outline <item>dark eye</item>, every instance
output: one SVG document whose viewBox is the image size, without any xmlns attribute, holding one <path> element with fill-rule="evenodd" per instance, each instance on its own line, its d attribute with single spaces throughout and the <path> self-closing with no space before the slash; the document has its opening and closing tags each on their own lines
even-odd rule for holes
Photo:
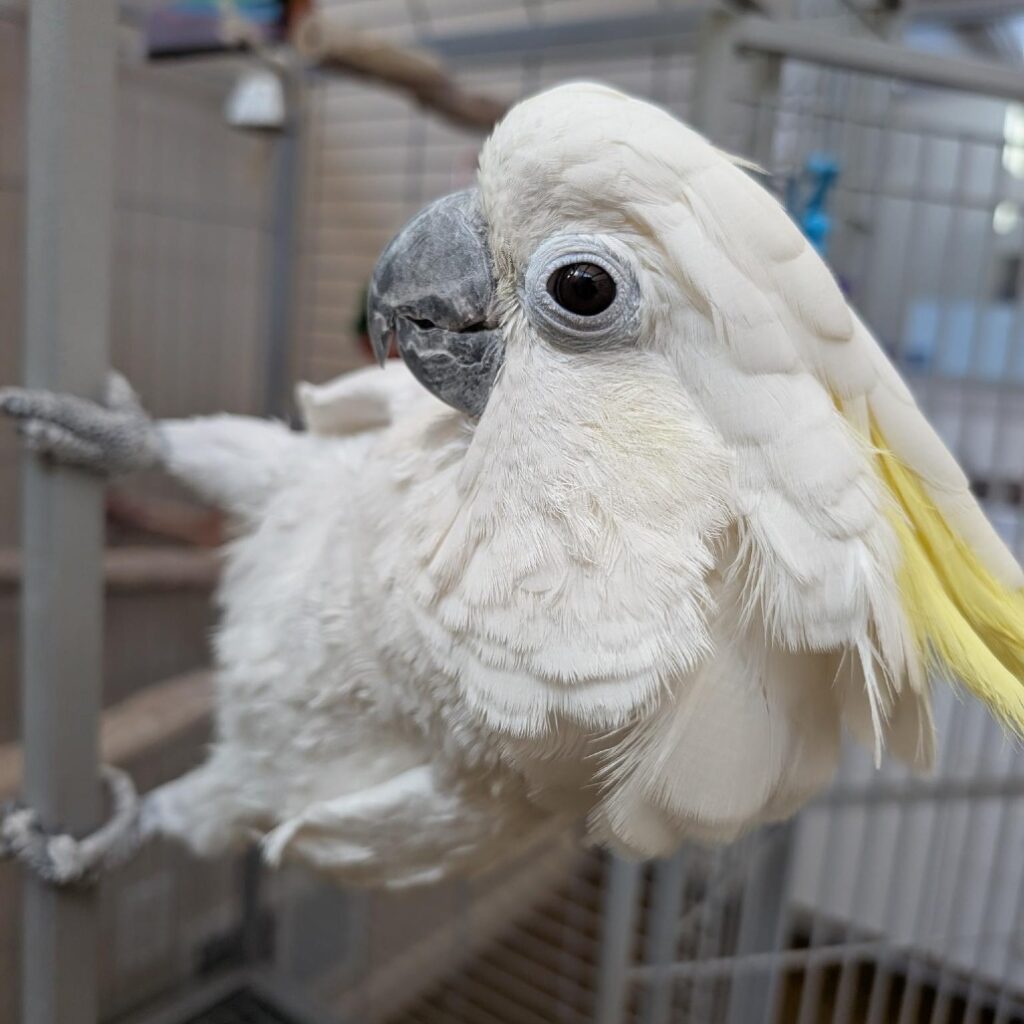
<svg viewBox="0 0 1024 1024">
<path fill-rule="evenodd" d="M 550 275 L 547 284 L 547 291 L 561 307 L 572 313 L 585 317 L 598 315 L 612 304 L 616 296 L 616 285 L 611 276 L 600 266 L 590 263 L 579 263 L 562 266 Z"/>
</svg>

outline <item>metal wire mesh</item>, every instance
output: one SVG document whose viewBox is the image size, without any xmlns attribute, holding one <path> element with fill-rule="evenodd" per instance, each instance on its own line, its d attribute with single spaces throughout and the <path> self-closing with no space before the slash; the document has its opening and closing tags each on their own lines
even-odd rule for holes
<svg viewBox="0 0 1024 1024">
<path fill-rule="evenodd" d="M 799 1024 L 1003 1024 L 1024 1019 L 1024 810 L 1024 766 L 1018 753 L 979 709 L 947 693 L 935 705 L 941 745 L 935 778 L 920 781 L 851 747 L 833 789 L 788 826 L 760 832 L 725 850 L 686 849 L 670 861 L 639 867 L 554 849 L 497 878 L 400 897 L 342 892 L 292 872 L 275 881 L 271 902 L 279 917 L 276 971 L 328 1012 L 360 1021 L 445 1022 L 795 1022 Z M 1012 109 L 990 99 L 909 89 L 900 81 L 783 66 L 777 90 L 733 96 L 732 146 L 761 162 L 781 187 L 820 152 L 839 165 L 829 258 L 840 279 L 961 461 L 1001 532 L 1024 554 L 1024 326 L 1022 322 L 1023 158 Z M 226 134 L 219 116 L 220 92 L 179 73 L 139 71 L 124 86 L 115 352 L 156 412 L 257 411 L 262 400 L 269 234 L 269 141 Z M 320 77 L 310 82 L 294 366 L 298 376 L 321 380 L 362 361 L 357 322 L 372 264 L 394 229 L 430 198 L 469 183 L 480 141 L 366 85 Z M 695 37 L 634 19 L 628 44 L 610 47 L 582 29 L 604 19 L 671 15 L 687 5 L 585 0 L 407 2 L 345 3 L 350 22 L 400 40 L 458 46 L 463 81 L 511 99 L 565 79 L 592 76 L 654 99 L 685 119 L 692 99 Z M 111 935 L 110 1005 L 119 1009 L 191 976 L 197 946 L 239 923 L 228 866 L 185 869 L 176 854 L 157 850 L 131 868 L 105 903 Z M 18 316 L 20 117 L 10 94 L 21 88 L 16 28 L 0 23 L 0 123 L 14 127 L 0 134 L 0 308 Z M 0 486 L 0 529 L 13 520 L 12 487 Z M 807 0 L 804 15 L 835 16 L 837 5 Z M 169 775 L 186 766 L 176 753 L 166 764 L 139 770 Z M 547 29 L 577 23 L 586 46 Z M 2 371 L 13 379 L 16 359 L 5 350 Z M 9 480 L 14 448 L 0 452 Z"/>
</svg>

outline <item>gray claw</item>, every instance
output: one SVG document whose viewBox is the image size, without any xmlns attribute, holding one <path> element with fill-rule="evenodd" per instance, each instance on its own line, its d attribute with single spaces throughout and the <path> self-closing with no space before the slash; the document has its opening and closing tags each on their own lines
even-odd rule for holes
<svg viewBox="0 0 1024 1024">
<path fill-rule="evenodd" d="M 74 465 L 102 472 L 103 453 L 99 448 L 58 424 L 37 419 L 18 421 L 16 427 L 27 448 L 41 457 L 57 462 Z"/>
<path fill-rule="evenodd" d="M 125 376 L 116 371 L 112 371 L 107 375 L 105 394 L 105 404 L 108 409 L 126 412 L 133 412 L 142 416 L 146 415 L 140 400 L 137 394 Z"/>
<path fill-rule="evenodd" d="M 0 411 L 13 419 L 29 450 L 47 459 L 107 475 L 117 475 L 157 467 L 161 461 L 161 449 L 158 432 L 125 379 L 112 375 L 107 388 L 107 404 L 103 405 L 71 395 L 18 388 L 0 389 Z"/>
</svg>

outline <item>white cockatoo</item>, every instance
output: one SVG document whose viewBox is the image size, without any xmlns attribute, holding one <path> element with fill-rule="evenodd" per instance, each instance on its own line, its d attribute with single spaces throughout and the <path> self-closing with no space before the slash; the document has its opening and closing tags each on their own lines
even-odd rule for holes
<svg viewBox="0 0 1024 1024">
<path fill-rule="evenodd" d="M 967 481 L 827 269 L 774 199 L 732 159 L 659 108 L 595 84 L 557 87 L 513 108 L 483 147 L 476 188 L 434 202 L 398 235 L 380 259 L 369 294 L 370 331 L 381 360 L 396 343 L 401 362 L 300 391 L 309 432 L 236 416 L 151 423 L 123 389 L 106 407 L 70 397 L 9 389 L 1 400 L 37 451 L 108 472 L 158 464 L 236 517 L 220 595 L 216 741 L 207 764 L 149 796 L 145 820 L 207 853 L 256 834 L 271 860 L 295 855 L 353 883 L 402 885 L 475 871 L 578 819 L 591 838 L 637 857 L 668 854 L 686 837 L 718 842 L 791 813 L 832 778 L 843 728 L 924 770 L 933 755 L 928 678 L 936 671 L 959 680 L 1017 731 L 1024 723 L 1024 575 L 969 493 Z"/>
</svg>

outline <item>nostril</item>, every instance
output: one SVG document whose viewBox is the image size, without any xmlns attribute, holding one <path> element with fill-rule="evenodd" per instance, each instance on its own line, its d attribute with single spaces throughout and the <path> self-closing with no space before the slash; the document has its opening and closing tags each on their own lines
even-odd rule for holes
<svg viewBox="0 0 1024 1024">
<path fill-rule="evenodd" d="M 449 330 L 453 333 L 476 333 L 490 329 L 485 321 L 480 321 L 473 323 L 461 328 L 442 328 L 435 322 L 429 319 L 413 317 L 405 315 L 404 319 L 411 323 L 420 330 L 425 330 L 442 329 Z"/>
</svg>

